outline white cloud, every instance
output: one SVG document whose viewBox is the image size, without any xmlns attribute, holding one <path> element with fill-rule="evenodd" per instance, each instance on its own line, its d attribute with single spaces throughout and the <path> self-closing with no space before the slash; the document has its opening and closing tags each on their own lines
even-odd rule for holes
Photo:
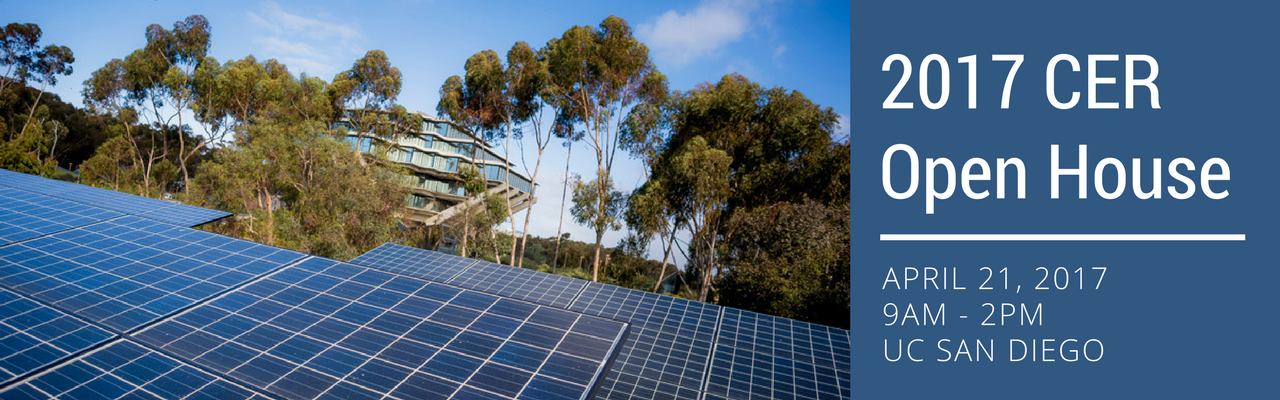
<svg viewBox="0 0 1280 400">
<path fill-rule="evenodd" d="M 340 70 L 343 64 L 359 56 L 359 48 L 352 43 L 362 37 L 360 32 L 353 26 L 339 22 L 333 22 L 290 13 L 273 0 L 262 3 L 257 12 L 249 11 L 248 17 L 262 32 L 251 41 L 258 46 L 256 57 L 260 59 L 276 58 L 288 66 L 293 73 L 305 72 L 311 75 L 327 79 Z"/>
<path fill-rule="evenodd" d="M 780 45 L 775 48 L 774 52 L 774 56 L 775 58 L 780 57 L 787 51 L 787 46 L 783 45 Z"/>
<path fill-rule="evenodd" d="M 658 17 L 653 22 L 638 25 L 636 31 L 641 40 L 657 53 L 664 63 L 683 65 L 696 58 L 710 54 L 728 44 L 738 40 L 752 28 L 752 13 L 760 7 L 760 0 L 705 0 L 693 10 L 683 14 L 678 13 L 674 10 L 669 10 Z"/>
</svg>

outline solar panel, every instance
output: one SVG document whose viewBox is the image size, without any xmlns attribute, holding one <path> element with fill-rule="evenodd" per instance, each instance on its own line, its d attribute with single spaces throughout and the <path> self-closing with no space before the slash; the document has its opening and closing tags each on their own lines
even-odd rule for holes
<svg viewBox="0 0 1280 400">
<path fill-rule="evenodd" d="M 0 185 L 24 190 L 43 195 L 50 196 L 72 190 L 82 186 L 73 183 L 39 177 L 37 176 L 0 169 Z"/>
<path fill-rule="evenodd" d="M 123 333 L 257 277 L 301 258 L 303 254 L 192 229 L 180 227 L 131 216 L 112 220 L 50 235 L 0 248 L 0 285 L 115 331 Z"/>
<path fill-rule="evenodd" d="M 356 264 L 484 292 L 560 308 L 568 308 L 569 304 L 586 285 L 586 281 L 524 269 L 393 244 L 385 244 L 350 261 Z"/>
<path fill-rule="evenodd" d="M 170 203 L 168 207 L 160 208 L 155 210 L 137 214 L 137 216 L 158 221 L 170 223 L 177 225 L 192 227 L 215 221 L 231 215 L 232 214 L 226 212 L 181 204 Z"/>
<path fill-rule="evenodd" d="M 454 285 L 506 297 L 510 297 L 559 308 L 567 308 L 572 300 L 587 285 L 585 281 L 558 275 L 542 273 L 536 271 L 495 264 L 482 261 L 459 274 L 447 283 Z"/>
<path fill-rule="evenodd" d="M 149 219 L 186 226 L 194 226 L 214 221 L 232 215 L 225 212 L 184 205 L 176 203 L 66 182 L 19 173 L 0 169 L 0 185 L 62 200 L 69 201 L 126 214 L 142 216 Z"/>
<path fill-rule="evenodd" d="M 706 391 L 706 399 L 751 398 L 794 399 L 850 399 L 850 339 L 847 331 L 788 319 L 729 308 L 725 308 L 718 333 Z"/>
<path fill-rule="evenodd" d="M 247 399 L 264 400 L 268 398 L 252 390 L 215 376 L 122 338 L 71 362 L 62 364 L 47 372 L 0 392 L 0 397 L 7 399 L 40 399 L 55 398 L 76 400 L 121 399 L 187 399 L 196 400 Z"/>
<path fill-rule="evenodd" d="M 71 355 L 85 350 L 114 336 L 109 332 L 8 290 L 0 288 L 0 386 L 10 381 Z"/>
<path fill-rule="evenodd" d="M 608 285 L 593 283 L 480 261 L 459 270 L 460 261 L 440 262 L 457 258 L 433 252 L 394 245 L 385 245 L 354 261 L 378 268 L 389 268 L 425 277 L 446 277 L 448 283 L 488 293 L 525 299 L 560 306 L 564 304 L 557 295 L 545 295 L 555 286 L 538 280 L 566 280 L 586 285 L 566 309 L 631 323 L 629 337 L 600 388 L 598 398 L 677 398 L 682 399 L 717 398 L 849 398 L 849 338 L 848 331 Z"/>
<path fill-rule="evenodd" d="M 16 189 L 0 187 L 0 245 L 7 244 L 101 221 L 122 215 L 116 212 L 40 195 Z"/>
<path fill-rule="evenodd" d="M 575 311 L 631 323 L 631 332 L 610 373 L 602 384 L 597 398 L 606 399 L 658 398 L 681 399 L 698 399 L 711 349 L 720 307 L 692 301 L 598 283 L 590 283 L 569 309 Z"/>
<path fill-rule="evenodd" d="M 395 244 L 387 243 L 364 254 L 352 260 L 351 263 L 379 269 L 386 271 L 438 282 L 447 282 L 455 276 L 478 262 L 478 260 L 460 257 L 437 252 L 413 248 Z"/>
<path fill-rule="evenodd" d="M 627 331 L 627 324 L 319 258 L 311 258 L 137 333 L 135 339 L 267 392 L 286 398 L 342 397 L 441 398 L 586 398 L 597 385 Z"/>
</svg>

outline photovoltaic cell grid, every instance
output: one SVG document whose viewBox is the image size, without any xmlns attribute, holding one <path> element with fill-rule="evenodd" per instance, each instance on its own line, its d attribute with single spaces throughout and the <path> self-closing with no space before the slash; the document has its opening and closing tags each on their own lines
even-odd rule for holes
<svg viewBox="0 0 1280 400">
<path fill-rule="evenodd" d="M 628 328 L 622 323 L 319 258 L 311 258 L 135 334 L 135 339 L 284 398 L 378 398 L 543 398 L 582 399 L 595 387 Z"/>
<path fill-rule="evenodd" d="M 115 336 L 109 332 L 87 323 L 13 292 L 0 287 L 0 384 L 5 384 L 18 377 L 60 360 L 68 356 L 86 350 Z"/>
<path fill-rule="evenodd" d="M 180 227 L 131 216 L 121 218 L 54 234 L 0 248 L 0 285 L 110 329 L 123 333 L 269 272 L 283 265 L 302 258 L 303 254 L 187 228 Z"/>
<path fill-rule="evenodd" d="M 440 282 L 445 282 L 480 261 L 466 258 L 393 244 L 387 243 L 364 254 L 352 260 L 350 263 L 379 269 L 390 272 Z"/>
<path fill-rule="evenodd" d="M 570 303 L 586 284 L 584 281 L 567 277 L 454 256 L 432 251 L 391 244 L 385 244 L 354 259 L 352 263 L 484 292 L 560 308 L 568 308 Z"/>
<path fill-rule="evenodd" d="M 590 283 L 569 309 L 575 311 L 631 323 L 631 333 L 596 396 L 600 399 L 698 399 L 710 354 L 720 307 L 682 299 L 597 283 Z"/>
<path fill-rule="evenodd" d="M 446 283 L 487 293 L 524 300 L 536 303 L 566 309 L 586 284 L 586 281 L 558 275 L 544 273 L 481 261 L 461 273 Z"/>
<path fill-rule="evenodd" d="M 54 398 L 78 400 L 119 399 L 182 399 L 201 400 L 244 399 L 267 400 L 265 396 L 226 380 L 212 375 L 174 359 L 146 348 L 128 340 L 121 339 L 71 362 L 65 363 L 47 372 L 0 393 L 0 398 L 11 399 L 43 399 Z"/>
<path fill-rule="evenodd" d="M 0 245 L 7 244 L 105 220 L 122 215 L 116 212 L 40 195 L 16 189 L 0 187 Z"/>
<path fill-rule="evenodd" d="M 103 189 L 29 175 L 0 169 L 0 185 L 58 199 L 89 205 L 99 208 L 183 226 L 196 226 L 232 215 L 225 212 L 195 207 Z"/>
<path fill-rule="evenodd" d="M 706 390 L 706 399 L 757 398 L 782 399 L 850 399 L 850 338 L 847 331 L 798 321 L 729 308 L 725 309 L 716 343 Z"/>
<path fill-rule="evenodd" d="M 705 392 L 705 398 L 849 398 L 849 337 L 847 331 L 813 324 L 611 286 L 584 282 L 586 286 L 567 309 L 631 323 L 629 337 L 596 396 L 605 399 L 640 398 L 668 398 L 697 399 Z M 535 281 L 524 276 L 551 275 L 481 261 L 464 269 L 437 260 L 458 258 L 429 251 L 388 244 L 372 251 L 354 261 L 368 266 L 396 271 L 410 271 L 415 275 L 489 293 L 535 301 L 547 287 L 520 283 Z M 561 277 L 576 282 L 584 281 Z"/>
</svg>

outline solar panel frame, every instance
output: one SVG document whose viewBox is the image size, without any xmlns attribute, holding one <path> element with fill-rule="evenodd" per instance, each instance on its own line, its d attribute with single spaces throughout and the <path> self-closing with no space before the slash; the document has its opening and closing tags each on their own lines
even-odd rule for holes
<svg viewBox="0 0 1280 400">
<path fill-rule="evenodd" d="M 845 330 L 736 309 L 725 308 L 719 327 L 705 392 L 705 399 L 754 398 L 791 399 L 846 399 L 851 397 L 850 380 L 850 337 Z"/>
<path fill-rule="evenodd" d="M 387 243 L 350 261 L 355 264 L 424 279 L 549 306 L 567 309 L 569 305 L 586 286 L 586 281 L 563 276 L 454 256 L 436 252 Z"/>
<path fill-rule="evenodd" d="M 849 333 L 844 330 L 597 283 L 587 283 L 566 309 L 632 323 L 629 337 L 599 391 L 598 398 L 674 398 L 685 399 L 758 398 L 847 398 L 851 396 L 849 377 Z M 513 290 L 522 275 L 551 275 L 482 261 L 471 263 L 468 268 L 441 273 L 432 268 L 457 268 L 439 263 L 439 253 L 387 244 L 356 260 L 372 268 L 390 268 L 426 276 L 448 276 L 448 283 L 484 292 L 517 297 L 530 295 L 527 291 Z M 767 375 L 754 385 L 750 382 L 765 364 L 771 365 Z M 796 371 L 809 372 L 813 379 L 795 379 Z M 434 261 L 417 261 L 417 256 Z M 766 382 L 767 389 L 759 389 Z"/>
<path fill-rule="evenodd" d="M 350 263 L 378 269 L 403 275 L 439 282 L 448 282 L 454 277 L 481 261 L 438 252 L 425 250 L 390 243 L 386 243 L 355 258 Z"/>
<path fill-rule="evenodd" d="M 232 215 L 231 213 L 185 205 L 173 202 L 139 196 L 115 191 L 39 177 L 0 169 L 0 185 L 54 198 L 130 215 L 136 215 L 163 222 L 186 226 L 196 226 L 215 221 Z"/>
<path fill-rule="evenodd" d="M 132 216 L 120 218 L 46 236 L 0 248 L 0 285 L 120 333 L 132 330 L 305 257 L 300 253 Z"/>
<path fill-rule="evenodd" d="M 506 297 L 509 297 L 549 306 L 567 309 L 571 303 L 587 285 L 586 281 L 568 277 L 481 261 L 454 276 L 447 283 L 453 285 Z"/>
<path fill-rule="evenodd" d="M 4 288 L 0 288 L 0 386 L 39 370 L 115 337 L 113 333 Z"/>
<path fill-rule="evenodd" d="M 143 399 L 178 399 L 205 400 L 238 399 L 267 400 L 269 397 L 231 381 L 215 376 L 183 362 L 126 339 L 117 339 L 109 344 L 10 387 L 0 393 L 0 397 L 8 399 L 35 399 L 56 398 L 74 400 L 82 399 L 89 400 L 116 398 Z"/>
<path fill-rule="evenodd" d="M 106 220 L 124 215 L 117 212 L 50 197 L 12 188 L 0 187 L 0 246 Z"/>
<path fill-rule="evenodd" d="M 619 353 L 597 396 L 600 399 L 696 399 L 700 397 L 721 307 L 717 306 L 599 283 L 589 283 L 569 308 L 570 310 L 631 323 L 631 329 L 625 346 Z"/>
<path fill-rule="evenodd" d="M 626 335 L 627 324 L 320 258 L 310 258 L 134 334 L 135 339 L 277 396 L 305 398 L 326 394 L 389 396 L 393 398 L 488 396 L 516 398 L 527 390 L 532 397 L 572 391 L 583 399 L 596 387 Z"/>
</svg>

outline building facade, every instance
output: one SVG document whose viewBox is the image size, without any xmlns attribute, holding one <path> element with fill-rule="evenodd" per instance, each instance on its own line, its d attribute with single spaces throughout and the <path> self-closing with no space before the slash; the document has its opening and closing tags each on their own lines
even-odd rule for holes
<svg viewBox="0 0 1280 400">
<path fill-rule="evenodd" d="M 463 204 L 478 204 L 485 196 L 467 197 L 458 169 L 474 164 L 486 178 L 487 194 L 500 194 L 510 201 L 512 214 L 531 206 L 536 201 L 529 178 L 514 169 L 515 165 L 507 161 L 482 139 L 453 122 L 417 112 L 410 112 L 416 127 L 415 132 L 397 139 L 396 143 L 387 143 L 381 138 L 351 129 L 351 125 L 339 121 L 338 126 L 347 128 L 346 140 L 359 151 L 367 153 L 379 147 L 388 148 L 386 158 L 412 172 L 403 184 L 412 190 L 406 201 L 406 225 L 431 226 L 445 224 L 453 217 L 460 214 Z"/>
</svg>

